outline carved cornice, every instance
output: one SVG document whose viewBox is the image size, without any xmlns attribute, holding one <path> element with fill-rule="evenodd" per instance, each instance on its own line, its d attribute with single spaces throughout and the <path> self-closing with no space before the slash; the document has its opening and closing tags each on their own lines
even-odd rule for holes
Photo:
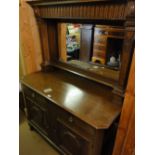
<svg viewBox="0 0 155 155">
<path fill-rule="evenodd" d="M 126 22 L 125 26 L 128 27 L 133 27 L 134 29 L 135 21 L 135 2 L 133 1 L 129 1 L 127 5 L 126 12 Z"/>
<path fill-rule="evenodd" d="M 34 9 L 35 15 L 40 17 L 43 18 L 55 18 L 60 19 L 64 18 L 69 19 L 87 19 L 116 20 L 126 20 L 126 19 L 130 20 L 134 18 L 135 14 L 134 15 L 135 9 L 135 5 L 134 1 L 120 0 L 75 0 L 49 0 L 48 2 L 45 0 L 46 1 L 40 0 L 41 1 L 35 0 L 31 0 L 31 5 L 32 5 Z"/>
<path fill-rule="evenodd" d="M 96 19 L 115 20 L 125 20 L 126 18 L 126 3 L 118 4 L 112 4 L 106 3 L 108 4 L 99 4 L 91 5 L 93 4 L 81 5 L 82 4 L 76 5 L 72 5 L 62 6 L 64 5 L 56 6 L 50 6 L 38 7 L 34 7 L 34 9 L 36 16 L 38 16 L 42 18 L 57 18 L 80 19 Z"/>
</svg>

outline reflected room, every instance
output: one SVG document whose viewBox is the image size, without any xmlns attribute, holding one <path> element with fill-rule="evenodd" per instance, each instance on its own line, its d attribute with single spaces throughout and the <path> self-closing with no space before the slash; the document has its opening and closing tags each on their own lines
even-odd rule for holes
<svg viewBox="0 0 155 155">
<path fill-rule="evenodd" d="M 121 54 L 124 35 L 124 29 L 121 27 L 103 25 L 83 24 L 77 23 L 59 23 L 58 25 L 59 41 L 58 39 L 59 45 L 59 61 L 66 63 L 70 65 L 87 71 L 103 77 L 110 78 L 117 81 L 119 77 L 119 73 L 121 62 Z"/>
</svg>

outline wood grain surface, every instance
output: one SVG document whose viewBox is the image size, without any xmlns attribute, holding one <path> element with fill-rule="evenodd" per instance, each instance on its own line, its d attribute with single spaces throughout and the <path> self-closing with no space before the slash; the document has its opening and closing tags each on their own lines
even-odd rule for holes
<svg viewBox="0 0 155 155">
<path fill-rule="evenodd" d="M 124 101 L 122 110 L 121 114 L 120 121 L 117 133 L 113 155 L 129 155 L 134 154 L 135 146 L 135 55 L 133 55 L 131 69 L 130 68 L 130 73 L 129 77 L 128 84 L 125 96 L 125 100 Z"/>
<path fill-rule="evenodd" d="M 113 103 L 113 95 L 111 89 L 112 88 L 102 86 L 102 85 L 96 83 L 83 78 L 81 78 L 70 73 L 65 72 L 57 70 L 52 73 L 42 73 L 40 72 L 26 76 L 23 80 L 22 83 L 26 85 L 32 89 L 36 91 L 50 100 L 59 106 L 68 111 L 85 122 L 94 127 L 97 129 L 104 129 L 109 128 L 109 127 L 117 117 L 119 114 L 121 110 L 121 105 L 117 103 Z M 47 96 L 48 95 L 42 91 L 46 88 L 51 88 L 53 92 L 50 92 L 51 98 Z"/>
</svg>

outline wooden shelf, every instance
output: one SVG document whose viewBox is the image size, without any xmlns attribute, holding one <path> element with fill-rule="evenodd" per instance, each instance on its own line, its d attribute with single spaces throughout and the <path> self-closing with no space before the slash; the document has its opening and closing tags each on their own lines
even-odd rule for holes
<svg viewBox="0 0 155 155">
<path fill-rule="evenodd" d="M 109 87 L 114 88 L 117 82 L 117 80 L 112 79 L 104 77 L 104 76 L 99 75 L 95 74 L 92 72 L 88 70 L 85 70 L 73 65 L 67 64 L 69 63 L 59 62 L 52 62 L 51 65 L 52 68 L 53 66 L 57 68 L 60 68 L 61 69 L 77 75 L 93 81 L 97 82 L 101 84 L 103 84 Z"/>
</svg>

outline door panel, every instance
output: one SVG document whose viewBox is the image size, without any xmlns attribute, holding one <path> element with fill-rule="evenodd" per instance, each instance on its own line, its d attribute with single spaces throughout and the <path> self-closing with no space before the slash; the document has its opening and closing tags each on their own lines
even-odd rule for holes
<svg viewBox="0 0 155 155">
<path fill-rule="evenodd" d="M 49 127 L 48 122 L 48 118 L 47 114 L 48 114 L 46 109 L 41 107 L 35 103 L 30 100 L 26 98 L 27 107 L 28 111 L 28 120 L 30 121 L 42 131 L 47 135 Z"/>
</svg>

